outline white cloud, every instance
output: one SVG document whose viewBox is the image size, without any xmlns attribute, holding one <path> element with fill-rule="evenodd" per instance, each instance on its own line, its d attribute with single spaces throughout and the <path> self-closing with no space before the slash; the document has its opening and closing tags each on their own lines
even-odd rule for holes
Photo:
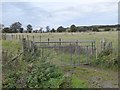
<svg viewBox="0 0 120 90">
<path fill-rule="evenodd" d="M 25 1 L 22 3 L 15 3 L 15 2 L 14 0 L 4 0 L 4 2 L 13 1 L 14 3 L 11 3 L 9 4 L 12 6 L 3 7 L 5 11 L 7 12 L 3 11 L 4 16 L 4 22 L 6 23 L 8 19 L 12 21 L 19 20 L 23 23 L 25 24 L 29 23 L 34 24 L 34 27 L 37 27 L 44 26 L 44 27 L 48 25 L 52 27 L 57 27 L 61 25 L 65 26 L 69 25 L 73 23 L 78 24 L 84 24 L 91 23 L 91 24 L 100 22 L 107 23 L 105 22 L 115 23 L 115 19 L 116 21 L 117 10 L 117 4 L 118 0 L 48 0 L 32 0 L 26 3 L 27 0 L 23 0 Z M 100 16 L 102 17 L 98 19 L 99 21 L 93 19 L 98 17 L 99 16 Z M 89 17 L 90 18 L 94 20 L 91 20 L 95 22 L 89 22 Z M 111 20 L 106 19 L 106 21 L 104 21 L 104 17 L 105 18 L 107 17 Z M 112 19 L 110 14 L 112 14 L 113 17 L 116 17 Z M 88 20 L 88 22 L 86 23 L 87 22 L 83 22 L 87 20 Z M 8 14 L 9 16 L 9 17 L 7 16 Z M 19 1 L 21 0 L 17 0 Z M 15 8 L 12 8 L 13 7 Z M 83 20 L 84 19 L 86 20 Z M 81 21 L 78 21 L 79 20 Z"/>
<path fill-rule="evenodd" d="M 105 2 L 118 2 L 120 0 L 16 0 L 18 1 L 14 0 L 3 0 L 3 2 L 73 2 L 71 3 L 75 2 L 78 3 L 76 2 L 85 3 L 95 3 L 98 2 L 96 3 Z"/>
</svg>

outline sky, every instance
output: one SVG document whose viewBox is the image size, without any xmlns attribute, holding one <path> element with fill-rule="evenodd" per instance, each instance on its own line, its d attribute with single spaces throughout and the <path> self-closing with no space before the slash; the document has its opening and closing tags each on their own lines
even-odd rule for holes
<svg viewBox="0 0 120 90">
<path fill-rule="evenodd" d="M 41 27 L 45 28 L 46 26 L 50 26 L 50 28 L 55 28 L 55 29 L 60 26 L 67 27 L 71 26 L 73 24 L 77 25 L 75 26 L 92 25 L 100 25 L 113 24 L 117 24 L 118 22 L 118 4 L 119 0 L 3 0 L 1 4 L 0 3 L 0 7 L 2 3 L 2 13 L 0 17 L 1 22 L 0 23 L 4 24 L 5 26 L 9 26 L 13 23 L 18 21 L 22 24 L 25 29 L 27 25 L 30 24 L 32 25 L 34 29 L 37 29 Z"/>
</svg>

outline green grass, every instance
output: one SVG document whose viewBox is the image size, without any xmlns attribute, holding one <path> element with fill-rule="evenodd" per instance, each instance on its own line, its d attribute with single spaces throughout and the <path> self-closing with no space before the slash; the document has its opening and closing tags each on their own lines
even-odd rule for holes
<svg viewBox="0 0 120 90">
<path fill-rule="evenodd" d="M 72 63 L 74 63 L 78 65 L 80 61 L 80 64 L 89 63 L 94 66 L 98 66 L 97 67 L 99 66 L 101 68 L 106 68 L 115 69 L 113 70 L 118 69 L 116 61 L 117 61 L 117 52 L 113 50 L 113 51 L 114 52 L 109 55 L 105 55 L 101 56 L 98 54 L 97 60 L 96 58 L 93 54 L 93 56 L 88 55 L 88 59 L 85 52 L 85 54 L 81 54 L 79 57 L 78 53 L 74 53 L 73 52 L 72 57 L 69 51 L 67 51 L 63 52 L 59 51 L 59 48 L 56 52 L 54 49 L 44 49 L 44 51 L 43 55 L 46 57 L 47 56 L 50 60 L 54 59 L 52 60 L 58 65 L 59 63 L 59 66 L 62 66 L 62 64 L 69 64 L 70 66 L 71 62 L 71 58 L 72 58 Z"/>
<path fill-rule="evenodd" d="M 50 41 L 59 41 L 59 38 L 64 41 L 65 40 L 96 40 L 96 46 L 99 47 L 100 46 L 99 43 L 100 45 L 100 40 L 104 38 L 108 40 L 108 41 L 112 41 L 114 47 L 117 47 L 118 45 L 118 32 L 116 31 L 112 31 L 108 32 L 88 32 L 74 33 L 66 33 L 68 32 L 64 33 L 49 33 L 51 34 L 47 33 L 32 33 L 30 34 L 26 33 L 22 34 L 18 33 L 17 35 L 22 35 L 26 36 L 29 35 L 29 39 L 33 40 L 32 39 L 33 34 L 35 38 L 34 37 L 35 41 L 40 41 L 40 35 L 41 37 L 41 41 L 47 41 L 49 37 Z"/>
<path fill-rule="evenodd" d="M 19 51 L 17 50 L 21 50 L 22 48 L 22 43 L 21 43 L 17 40 L 9 40 L 11 41 L 7 40 L 2 40 L 2 50 L 7 50 L 12 53 L 15 54 Z"/>
<path fill-rule="evenodd" d="M 29 53 L 28 52 L 26 58 L 22 58 L 22 56 L 19 58 L 8 64 L 3 64 L 3 68 L 1 69 L 5 70 L 2 72 L 3 77 L 2 80 L 3 84 L 2 82 L 4 88 L 20 88 L 24 87 L 24 88 L 28 86 L 29 88 L 33 87 L 34 88 L 47 88 L 49 87 L 54 88 L 58 88 L 59 86 L 62 82 L 62 73 L 58 67 L 49 62 L 50 60 L 46 57 L 50 57 L 50 55 L 48 55 L 46 50 L 45 49 L 47 55 L 41 58 L 39 54 L 39 52 L 35 53 L 36 55 L 33 56 Z M 2 44 L 3 45 L 3 49 L 8 50 L 8 52 L 12 52 L 12 54 L 16 54 L 16 53 L 20 48 L 21 50 L 21 45 L 19 41 L 15 40 L 16 41 L 11 40 L 13 41 L 4 40 Z M 28 59 L 30 60 L 29 61 L 25 59 L 28 57 L 32 57 Z M 6 63 L 9 61 L 7 58 Z M 32 64 L 32 67 L 28 66 Z"/>
<path fill-rule="evenodd" d="M 116 49 L 118 48 L 118 32 L 88 32 L 90 33 L 84 32 L 85 33 L 81 32 L 83 33 L 54 33 L 50 34 L 46 33 L 41 33 L 23 34 L 24 35 L 30 35 L 30 39 L 32 40 L 32 36 L 34 35 L 35 37 L 35 41 L 40 41 L 39 38 L 40 35 L 43 38 L 40 40 L 45 41 L 47 41 L 48 38 L 50 38 L 50 41 L 58 41 L 60 37 L 63 40 L 96 40 L 96 46 L 99 53 L 100 47 L 100 40 L 104 38 L 108 40 L 106 41 L 112 41 L 113 45 L 113 48 Z M 66 70 L 71 70 L 73 67 L 64 66 L 63 68 L 62 64 L 65 63 L 69 63 L 70 65 L 70 53 L 65 53 L 53 50 L 54 49 L 44 49 L 43 56 L 38 59 L 44 59 L 46 61 L 50 62 L 50 64 L 54 64 L 55 66 L 59 66 L 63 72 L 66 72 Z M 88 82 L 87 84 L 86 78 L 89 78 L 89 76 L 93 76 L 101 73 L 96 72 L 87 70 L 87 69 L 77 67 L 75 70 L 76 70 L 72 77 L 72 86 L 76 88 L 85 88 L 89 87 Z M 21 43 L 16 40 L 10 41 L 3 40 L 2 47 L 3 45 L 3 49 L 8 50 L 11 52 L 15 53 L 13 54 L 17 53 L 18 49 L 21 49 Z M 94 64 L 98 65 L 99 64 L 95 64 L 99 62 L 101 66 L 102 69 L 103 67 L 108 65 L 108 61 L 110 63 L 114 61 L 114 58 L 116 58 L 116 51 L 113 52 L 115 53 L 113 53 L 108 56 L 107 56 L 100 58 L 100 61 L 95 59 L 91 59 Z M 31 60 L 31 62 L 20 61 L 20 65 L 22 66 L 17 69 L 21 70 L 19 71 L 24 73 L 24 71 L 27 67 L 27 63 L 28 64 L 34 61 L 35 60 Z M 58 85 L 55 87 L 58 87 L 62 79 L 60 78 L 58 79 L 50 79 L 49 83 L 46 83 L 46 85 L 50 85 L 50 84 L 53 80 L 53 88 L 55 84 L 56 85 Z M 79 57 L 77 54 L 73 54 L 72 59 L 77 63 L 78 63 Z M 80 62 L 82 63 L 86 62 L 86 55 L 81 55 L 80 58 Z M 39 68 L 39 64 L 37 61 L 36 63 L 35 63 Z M 115 66 L 112 64 L 110 64 L 110 66 Z M 28 57 L 30 57 L 29 54 Z M 35 58 L 34 58 L 34 59 L 38 60 Z M 39 51 L 38 54 L 39 56 Z M 109 68 L 111 67 L 106 67 Z M 78 72 L 76 71 L 79 70 Z M 33 59 L 32 57 L 31 59 Z"/>
<path fill-rule="evenodd" d="M 87 82 L 79 79 L 76 75 L 72 75 L 72 87 L 75 88 L 88 88 Z"/>
</svg>

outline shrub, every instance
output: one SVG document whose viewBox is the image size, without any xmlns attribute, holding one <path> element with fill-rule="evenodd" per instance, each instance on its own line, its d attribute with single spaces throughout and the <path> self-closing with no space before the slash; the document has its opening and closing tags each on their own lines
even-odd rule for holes
<svg viewBox="0 0 120 90">
<path fill-rule="evenodd" d="M 108 55 L 112 54 L 112 49 L 106 49 L 102 51 L 98 56 L 100 57 L 104 56 L 108 56 Z"/>
<path fill-rule="evenodd" d="M 54 65 L 49 64 L 51 63 L 44 61 L 46 60 L 41 60 L 43 61 L 40 61 L 36 64 L 34 66 L 31 72 L 30 73 L 27 77 L 27 85 L 29 88 L 32 87 L 46 88 L 55 86 L 56 83 L 52 84 L 54 83 L 49 83 L 50 80 L 51 82 L 51 79 L 60 79 L 60 78 L 62 75 L 63 74 L 58 71 L 59 69 Z"/>
<path fill-rule="evenodd" d="M 110 31 L 112 29 L 108 28 L 105 28 L 104 31 Z"/>
</svg>

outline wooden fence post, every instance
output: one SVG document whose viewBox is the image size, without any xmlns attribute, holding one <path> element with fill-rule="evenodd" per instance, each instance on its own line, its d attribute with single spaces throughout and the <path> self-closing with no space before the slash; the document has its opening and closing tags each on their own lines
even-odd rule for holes
<svg viewBox="0 0 120 90">
<path fill-rule="evenodd" d="M 93 47 L 93 53 L 95 56 L 95 50 L 97 49 L 96 44 L 96 42 L 94 40 Z"/>
<path fill-rule="evenodd" d="M 44 47 L 42 47 L 42 57 L 44 57 Z"/>
<path fill-rule="evenodd" d="M 93 45 L 94 43 L 92 41 L 92 56 L 93 54 Z"/>
<path fill-rule="evenodd" d="M 26 52 L 26 39 L 24 37 L 22 40 L 23 48 L 22 46 L 23 56 L 25 56 Z"/>
<path fill-rule="evenodd" d="M 19 41 L 21 39 L 19 34 Z"/>
<path fill-rule="evenodd" d="M 76 46 L 78 46 L 78 40 L 76 40 Z"/>
<path fill-rule="evenodd" d="M 86 64 L 88 64 L 88 46 L 86 46 Z"/>
<path fill-rule="evenodd" d="M 76 40 L 75 51 L 75 53 L 77 53 L 78 47 L 78 40 Z"/>
<path fill-rule="evenodd" d="M 7 38 L 7 36 L 5 32 L 5 41 Z"/>
<path fill-rule="evenodd" d="M 73 63 L 72 60 L 72 45 L 70 45 L 70 59 L 71 67 Z"/>
<path fill-rule="evenodd" d="M 34 53 L 34 48 L 32 40 L 31 43 L 31 54 Z"/>
<path fill-rule="evenodd" d="M 43 48 L 41 46 L 41 57 L 43 57 Z"/>
<path fill-rule="evenodd" d="M 5 40 L 6 40 L 6 34 L 2 34 L 2 39 Z"/>
<path fill-rule="evenodd" d="M 40 37 L 40 43 L 41 41 L 41 35 Z"/>
<path fill-rule="evenodd" d="M 16 35 L 14 33 L 14 39 L 16 39 Z"/>
<path fill-rule="evenodd" d="M 13 33 L 11 36 L 13 40 Z"/>
<path fill-rule="evenodd" d="M 16 40 L 17 38 L 17 33 L 16 35 Z"/>
<path fill-rule="evenodd" d="M 102 50 L 102 41 L 100 39 L 100 50 L 101 48 L 100 53 Z"/>
<path fill-rule="evenodd" d="M 34 40 L 34 34 L 33 36 L 33 42 Z"/>
<path fill-rule="evenodd" d="M 78 50 L 79 62 L 79 66 L 80 64 L 80 46 L 78 46 Z"/>
<path fill-rule="evenodd" d="M 107 46 L 107 49 L 112 49 L 112 42 L 109 42 Z"/>
<path fill-rule="evenodd" d="M 50 39 L 48 37 L 48 46 L 49 44 Z"/>
<path fill-rule="evenodd" d="M 61 38 L 59 38 L 59 44 L 61 47 Z"/>
<path fill-rule="evenodd" d="M 29 35 L 27 35 L 27 39 L 29 42 Z"/>
<path fill-rule="evenodd" d="M 96 59 L 97 61 L 98 53 L 97 48 L 96 50 L 96 54 L 95 57 L 96 55 Z"/>
</svg>

